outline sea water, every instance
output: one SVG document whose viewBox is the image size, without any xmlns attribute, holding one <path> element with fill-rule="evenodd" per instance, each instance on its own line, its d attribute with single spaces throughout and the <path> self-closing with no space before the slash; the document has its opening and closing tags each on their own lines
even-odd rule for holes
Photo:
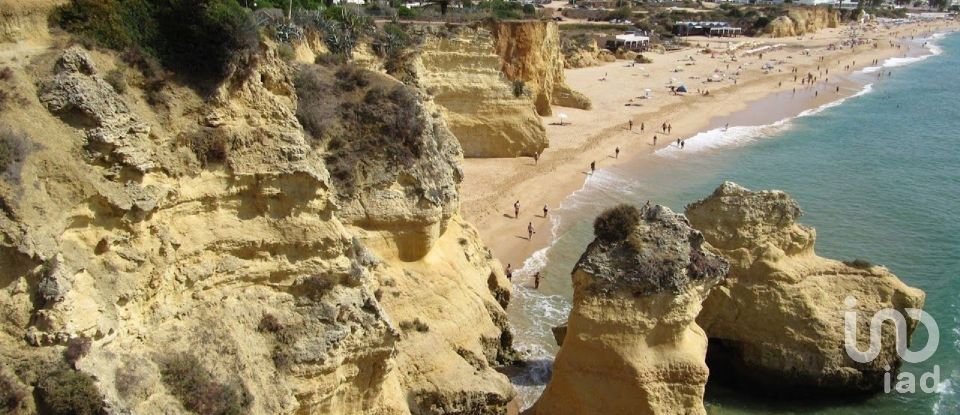
<svg viewBox="0 0 960 415">
<path fill-rule="evenodd" d="M 532 404 L 545 386 L 557 349 L 550 328 L 565 321 L 571 307 L 570 271 L 592 238 L 592 219 L 604 209 L 622 202 L 641 204 L 649 200 L 682 212 L 686 204 L 707 196 L 726 179 L 752 189 L 781 189 L 795 197 L 805 213 L 800 221 L 817 229 L 817 251 L 821 256 L 845 260 L 860 258 L 886 266 L 906 283 L 926 291 L 925 309 L 938 322 L 940 342 L 934 357 L 919 364 L 905 364 L 903 370 L 920 376 L 938 366 L 940 379 L 933 393 L 881 394 L 858 401 L 787 402 L 762 399 L 709 383 L 705 402 L 709 413 L 960 414 L 960 210 L 960 61 L 960 33 L 916 41 L 915 49 L 929 39 L 926 56 L 897 57 L 851 77 L 860 91 L 853 96 L 805 112 L 798 116 L 758 125 L 724 125 L 729 120 L 713 120 L 717 128 L 687 139 L 684 148 L 666 147 L 636 162 L 599 170 L 553 214 L 553 243 L 527 260 L 515 279 L 515 296 L 509 310 L 518 348 L 530 356 L 526 369 L 511 377 L 525 407 Z M 539 290 L 533 291 L 526 277 L 539 270 L 545 277 Z M 926 343 L 928 333 L 919 329 L 913 338 L 914 350 Z"/>
</svg>

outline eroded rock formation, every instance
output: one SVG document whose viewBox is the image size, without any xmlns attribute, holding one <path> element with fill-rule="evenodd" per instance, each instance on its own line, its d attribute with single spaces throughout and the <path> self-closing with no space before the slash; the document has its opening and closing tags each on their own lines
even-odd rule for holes
<svg viewBox="0 0 960 415">
<path fill-rule="evenodd" d="M 501 72 L 501 60 L 493 46 L 494 38 L 488 29 L 456 28 L 451 34 L 433 33 L 437 28 L 426 27 L 418 59 L 414 63 L 421 87 L 431 92 L 451 130 L 458 139 L 466 157 L 513 157 L 541 152 L 548 146 L 546 131 L 533 103 L 530 91 L 519 84 L 516 91 L 513 83 Z"/>
<path fill-rule="evenodd" d="M 703 397 L 708 371 L 705 361 L 707 342 L 704 332 L 694 321 L 708 292 L 727 272 L 727 264 L 721 258 L 705 250 L 702 235 L 690 227 L 686 218 L 660 205 L 639 211 L 632 207 L 621 207 L 603 214 L 613 233 L 598 229 L 598 238 L 591 243 L 576 265 L 572 276 L 574 289 L 573 306 L 565 333 L 554 333 L 563 336 L 562 345 L 554 363 L 552 377 L 543 394 L 528 413 L 533 414 L 600 414 L 705 413 Z"/>
<path fill-rule="evenodd" d="M 0 371 L 19 388 L 27 388 L 60 360 L 66 344 L 77 338 L 90 338 L 89 351 L 77 357 L 74 367 L 93 376 L 112 413 L 185 413 L 187 408 L 162 371 L 180 356 L 194 356 L 200 369 L 235 392 L 250 413 L 367 413 L 372 414 L 503 413 L 514 393 L 508 381 L 492 367 L 508 359 L 512 346 L 504 310 L 510 295 L 508 282 L 473 228 L 458 216 L 459 145 L 430 102 L 416 97 L 410 112 L 424 123 L 420 134 L 396 145 L 410 147 L 411 158 L 398 163 L 390 149 L 364 155 L 349 189 L 328 172 L 327 148 L 306 136 L 295 115 L 298 103 L 289 66 L 269 48 L 242 73 L 233 75 L 209 101 L 171 82 L 163 92 L 175 98 L 164 110 L 146 103 L 137 72 L 110 55 L 73 49 L 32 56 L 31 70 L 15 70 L 19 93 L 36 98 L 3 113 L 2 123 L 30 141 L 22 162 L 0 175 L 0 361 Z M 102 75 L 113 66 L 127 74 L 128 92 L 116 92 Z M 383 88 L 404 88 L 399 82 L 382 79 Z"/>
<path fill-rule="evenodd" d="M 764 30 L 764 33 L 772 37 L 790 37 L 813 33 L 825 28 L 834 28 L 838 26 L 840 18 L 839 11 L 825 7 L 801 7 L 803 8 L 791 7 L 786 16 L 780 16 L 772 20 Z"/>
<path fill-rule="evenodd" d="M 563 71 L 564 67 L 556 24 L 547 22 L 529 22 L 498 22 L 487 25 L 442 27 L 432 26 L 414 26 L 409 29 L 419 33 L 423 43 L 418 45 L 419 55 L 413 65 L 418 84 L 433 95 L 451 130 L 461 143 L 466 157 L 505 157 L 530 156 L 548 147 L 546 132 L 538 115 L 551 115 L 553 105 L 589 109 L 589 99 L 565 85 Z"/>
<path fill-rule="evenodd" d="M 495 24 L 491 29 L 495 39 L 495 49 L 500 57 L 502 70 L 509 80 L 522 80 L 532 93 L 538 114 L 546 116 L 552 114 L 551 105 L 584 109 L 590 109 L 592 105 L 587 97 L 567 86 L 565 82 L 563 56 L 561 52 L 559 30 L 556 23 L 539 21 L 503 22 Z"/>
<path fill-rule="evenodd" d="M 901 364 L 896 352 L 892 325 L 885 325 L 879 357 L 868 363 L 857 363 L 846 354 L 844 344 L 844 317 L 846 297 L 855 297 L 858 316 L 859 350 L 868 350 L 869 319 L 879 310 L 887 308 L 903 313 L 906 308 L 921 308 L 925 293 L 905 284 L 883 267 L 857 262 L 849 264 L 816 256 L 814 249 L 816 230 L 796 223 L 802 213 L 796 201 L 781 191 L 752 191 L 727 181 L 710 196 L 687 207 L 686 214 L 693 226 L 701 231 L 709 245 L 730 262 L 730 275 L 711 292 L 697 321 L 704 328 L 711 341 L 709 360 L 713 373 L 728 374 L 753 390 L 761 388 L 794 396 L 807 391 L 849 393 L 875 391 L 882 387 L 884 368 L 896 369 Z M 908 337 L 917 323 L 908 318 Z"/>
</svg>

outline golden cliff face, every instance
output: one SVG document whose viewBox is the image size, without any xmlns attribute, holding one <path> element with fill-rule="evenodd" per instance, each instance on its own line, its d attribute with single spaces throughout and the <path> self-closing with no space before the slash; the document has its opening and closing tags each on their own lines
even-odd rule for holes
<svg viewBox="0 0 960 415">
<path fill-rule="evenodd" d="M 465 157 L 504 157 L 531 156 L 549 146 L 540 117 L 552 114 L 551 105 L 590 108 L 589 99 L 566 86 L 563 73 L 564 66 L 556 23 L 543 22 L 500 22 L 482 26 L 457 26 L 451 27 L 421 26 L 414 29 L 423 32 L 418 58 L 413 63 L 420 87 L 432 94 L 451 130 L 461 143 Z"/>
<path fill-rule="evenodd" d="M 810 33 L 814 33 L 821 29 L 837 27 L 839 22 L 839 11 L 830 9 L 825 7 L 805 7 L 801 8 L 791 8 L 786 16 L 780 16 L 769 23 L 764 32 L 772 37 L 787 37 L 798 36 Z"/>
<path fill-rule="evenodd" d="M 494 24 L 491 30 L 496 40 L 495 45 L 498 54 L 501 58 L 502 72 L 511 80 L 521 80 L 525 82 L 533 95 L 537 111 L 540 115 L 547 116 L 552 114 L 551 105 L 585 109 L 591 109 L 590 100 L 565 84 L 563 56 L 561 50 L 559 30 L 555 22 L 505 22 Z"/>
<path fill-rule="evenodd" d="M 21 40 L 48 36 L 48 15 L 50 10 L 57 5 L 68 2 L 65 0 L 0 0 L 0 42 L 13 42 Z"/>
<path fill-rule="evenodd" d="M 727 264 L 717 256 L 702 249 L 703 237 L 689 226 L 685 218 L 660 205 L 640 210 L 636 224 L 622 219 L 607 220 L 627 233 L 618 237 L 600 236 L 589 245 L 573 272 L 573 305 L 561 347 L 555 359 L 551 380 L 529 414 L 557 415 L 568 414 L 645 414 L 668 413 L 705 414 L 703 397 L 709 371 L 706 365 L 707 337 L 695 321 L 703 300 L 711 289 L 727 272 Z"/>
<path fill-rule="evenodd" d="M 501 60 L 493 46 L 494 40 L 490 31 L 483 28 L 459 28 L 449 35 L 431 32 L 432 27 L 425 27 L 426 33 L 415 65 L 420 86 L 433 94 L 434 101 L 439 106 L 450 129 L 459 140 L 466 157 L 505 157 L 530 156 L 548 146 L 546 131 L 531 100 L 530 91 L 515 91 L 512 83 L 501 71 Z"/>
<path fill-rule="evenodd" d="M 191 355 L 204 371 L 239 393 L 251 414 L 364 413 L 375 414 L 502 413 L 514 394 L 506 377 L 491 369 L 512 351 L 504 308 L 509 300 L 509 284 L 476 233 L 457 213 L 460 147 L 429 101 L 418 101 L 417 110 L 427 124 L 417 141 L 418 155 L 403 172 L 378 155 L 365 155 L 367 166 L 354 194 L 345 192 L 327 170 L 324 149 L 311 144 L 295 116 L 298 103 L 289 68 L 273 51 L 265 51 L 246 77 L 233 77 L 211 101 L 203 101 L 187 88 L 169 84 L 165 92 L 174 98 L 169 109 L 158 110 L 145 103 L 137 72 L 110 55 L 74 48 L 33 54 L 13 73 L 13 88 L 26 99 L 23 105 L 0 113 L 0 122 L 24 137 L 17 160 L 0 178 L 0 335 L 0 372 L 16 369 L 16 384 L 28 389 L 59 361 L 67 341 L 82 337 L 91 339 L 90 351 L 76 361 L 75 368 L 96 378 L 96 387 L 112 410 L 144 414 L 187 412 L 162 370 L 176 356 Z M 128 91 L 119 94 L 103 77 L 114 66 L 128 75 Z"/>
<path fill-rule="evenodd" d="M 733 375 L 738 381 L 773 392 L 794 395 L 808 392 L 861 393 L 880 390 L 885 367 L 896 369 L 900 364 L 892 327 L 885 327 L 880 355 L 870 363 L 857 363 L 844 352 L 844 315 L 846 298 L 851 295 L 857 300 L 858 333 L 868 333 L 869 319 L 879 310 L 889 308 L 903 312 L 907 308 L 921 308 L 925 293 L 905 284 L 883 267 L 837 261 L 817 256 L 814 251 L 815 230 L 795 222 L 801 214 L 798 204 L 787 194 L 777 191 L 751 191 L 727 181 L 708 197 L 687 207 L 687 215 L 694 227 L 701 230 L 713 249 L 727 259 L 731 266 L 730 276 L 711 292 L 697 320 L 711 340 L 709 362 L 715 373 Z M 866 351 L 868 340 L 861 335 L 859 348 Z M 907 334 L 912 333 L 917 322 L 911 320 Z"/>
</svg>

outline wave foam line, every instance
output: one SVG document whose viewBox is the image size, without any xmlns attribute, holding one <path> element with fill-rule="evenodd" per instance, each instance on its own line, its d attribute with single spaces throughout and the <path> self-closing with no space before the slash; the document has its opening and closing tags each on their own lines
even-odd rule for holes
<svg viewBox="0 0 960 415">
<path fill-rule="evenodd" d="M 693 153 L 727 147 L 732 147 L 744 145 L 762 138 L 777 135 L 791 128 L 791 122 L 798 118 L 811 116 L 840 105 L 848 100 L 865 95 L 873 91 L 873 84 L 868 84 L 855 94 L 826 103 L 818 107 L 806 110 L 795 116 L 783 119 L 770 124 L 755 126 L 735 126 L 727 128 L 719 128 L 699 133 L 685 140 L 682 150 L 675 142 L 654 152 L 657 156 L 674 158 L 679 157 L 683 154 Z"/>
</svg>

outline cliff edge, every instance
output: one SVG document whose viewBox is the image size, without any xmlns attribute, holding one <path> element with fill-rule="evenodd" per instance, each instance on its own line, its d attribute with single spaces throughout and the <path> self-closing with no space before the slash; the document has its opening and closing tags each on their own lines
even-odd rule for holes
<svg viewBox="0 0 960 415">
<path fill-rule="evenodd" d="M 564 340 L 555 360 L 551 380 L 529 414 L 632 414 L 677 413 L 705 414 L 703 395 L 709 371 L 705 362 L 707 340 L 703 331 L 694 321 L 708 292 L 727 273 L 727 264 L 723 259 L 705 250 L 702 234 L 690 227 L 686 218 L 660 205 L 638 210 L 631 206 L 623 205 L 602 214 L 594 225 L 597 237 L 589 246 L 576 265 L 572 276 L 574 289 L 573 304 Z"/>
<path fill-rule="evenodd" d="M 885 268 L 860 261 L 846 263 L 817 256 L 814 251 L 816 234 L 814 229 L 797 223 L 802 211 L 796 201 L 782 191 L 751 191 L 728 181 L 716 189 L 712 195 L 687 207 L 686 212 L 691 224 L 701 232 L 714 251 L 727 259 L 731 266 L 729 276 L 711 292 L 697 321 L 710 338 L 709 362 L 713 372 L 750 387 L 793 396 L 807 392 L 849 394 L 881 390 L 885 370 L 896 370 L 902 362 L 896 352 L 896 336 L 893 324 L 884 324 L 879 355 L 870 363 L 857 363 L 844 350 L 844 313 L 849 310 L 857 312 L 858 349 L 868 350 L 870 318 L 879 310 L 892 309 L 906 315 L 905 308 L 921 308 L 924 298 L 923 291 L 907 286 Z M 908 339 L 917 323 L 907 316 L 906 334 Z M 855 299 L 856 305 L 851 307 L 845 303 L 848 297 Z"/>
<path fill-rule="evenodd" d="M 112 52 L 54 48 L 22 56 L 3 82 L 21 101 L 0 111 L 0 140 L 4 153 L 0 184 L 0 360 L 0 381 L 18 408 L 29 413 L 69 399 L 86 399 L 78 404 L 115 413 L 364 413 L 375 414 L 504 413 L 514 393 L 506 377 L 492 368 L 509 360 L 512 345 L 504 308 L 510 300 L 509 283 L 473 228 L 458 216 L 461 148 L 425 95 L 389 77 L 347 65 L 338 68 L 288 64 L 268 41 L 207 98 L 172 80 L 156 81 Z M 312 119 L 304 110 L 330 110 Z"/>
</svg>

